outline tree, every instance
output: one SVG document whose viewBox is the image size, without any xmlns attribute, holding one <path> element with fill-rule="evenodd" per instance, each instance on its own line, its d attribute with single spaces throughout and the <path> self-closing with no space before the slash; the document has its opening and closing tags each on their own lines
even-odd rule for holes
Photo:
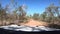
<svg viewBox="0 0 60 34">
<path fill-rule="evenodd" d="M 47 17 L 47 16 L 46 12 L 43 12 L 40 16 L 41 20 L 45 21 Z"/>
<path fill-rule="evenodd" d="M 59 15 L 59 13 L 58 8 L 60 7 L 53 5 L 55 4 L 51 4 L 50 6 L 46 8 L 46 13 L 48 14 L 49 20 L 49 22 L 50 20 L 53 24 L 55 19 L 54 17 L 56 17 L 56 13 L 58 17 Z"/>
<path fill-rule="evenodd" d="M 51 24 L 48 26 L 53 27 L 55 27 L 59 26 L 59 25 L 60 23 L 59 24 L 60 20 L 59 16 L 60 18 L 60 13 L 59 9 L 60 7 L 58 6 L 53 5 L 55 4 L 49 4 L 51 5 L 47 7 L 45 11 L 47 14 L 47 19 L 48 17 L 47 21 Z M 59 29 L 60 27 L 58 27 Z"/>
<path fill-rule="evenodd" d="M 0 19 L 2 22 L 3 25 L 3 21 L 6 20 L 6 13 L 7 15 L 5 8 L 4 10 L 1 4 L 0 5 Z"/>
<path fill-rule="evenodd" d="M 26 19 L 26 11 L 24 11 L 28 8 L 26 7 L 28 6 L 22 5 L 18 8 L 19 12 L 19 20 L 24 20 Z M 22 22 L 23 22 L 24 21 L 22 21 Z"/>
<path fill-rule="evenodd" d="M 18 19 L 17 14 L 18 16 L 17 11 L 18 10 L 14 10 L 13 12 L 14 18 L 14 20 Z"/>
<path fill-rule="evenodd" d="M 34 13 L 33 15 L 33 19 L 38 20 L 39 18 L 39 14 L 38 13 Z"/>
</svg>

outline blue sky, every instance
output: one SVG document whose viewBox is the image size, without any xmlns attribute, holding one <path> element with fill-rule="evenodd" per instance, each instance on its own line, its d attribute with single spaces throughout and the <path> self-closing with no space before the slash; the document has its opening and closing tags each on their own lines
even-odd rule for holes
<svg viewBox="0 0 60 34">
<path fill-rule="evenodd" d="M 50 3 L 54 3 L 55 5 L 59 5 L 59 0 L 14 0 L 18 2 L 18 6 L 23 5 L 21 4 L 26 4 L 28 6 L 27 13 L 28 15 L 32 14 L 31 15 L 35 13 L 39 13 L 39 14 L 43 13 L 46 7 L 50 5 Z M 11 1 L 9 0 L 0 0 L 0 2 L 1 2 L 3 7 Z"/>
</svg>

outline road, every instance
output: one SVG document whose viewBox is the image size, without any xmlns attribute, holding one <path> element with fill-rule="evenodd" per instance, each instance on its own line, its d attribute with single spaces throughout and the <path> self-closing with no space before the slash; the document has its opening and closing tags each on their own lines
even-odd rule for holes
<svg viewBox="0 0 60 34">
<path fill-rule="evenodd" d="M 25 25 L 34 27 L 35 26 L 48 26 L 48 23 L 40 21 L 35 21 L 37 20 L 30 19 L 27 23 L 23 23 L 20 25 Z"/>
</svg>

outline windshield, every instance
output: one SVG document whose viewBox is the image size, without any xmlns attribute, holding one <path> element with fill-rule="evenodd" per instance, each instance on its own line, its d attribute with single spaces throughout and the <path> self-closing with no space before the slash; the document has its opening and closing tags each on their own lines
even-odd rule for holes
<svg viewBox="0 0 60 34">
<path fill-rule="evenodd" d="M 60 30 L 60 1 L 58 0 L 0 0 L 0 28 L 11 30 L 18 31 L 49 31 Z"/>
</svg>

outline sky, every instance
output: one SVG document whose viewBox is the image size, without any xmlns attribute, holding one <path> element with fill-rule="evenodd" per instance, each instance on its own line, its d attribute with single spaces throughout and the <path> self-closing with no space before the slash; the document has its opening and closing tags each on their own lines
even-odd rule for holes
<svg viewBox="0 0 60 34">
<path fill-rule="evenodd" d="M 14 0 L 18 2 L 18 6 L 23 5 L 21 4 L 25 4 L 28 8 L 27 9 L 27 14 L 30 15 L 31 13 L 31 15 L 35 13 L 39 13 L 40 14 L 44 12 L 46 7 L 50 5 L 52 3 L 53 3 L 58 6 L 59 4 L 59 0 Z M 9 0 L 0 0 L 0 2 L 1 2 L 3 7 L 7 5 L 5 4 L 7 4 L 11 1 Z"/>
</svg>

